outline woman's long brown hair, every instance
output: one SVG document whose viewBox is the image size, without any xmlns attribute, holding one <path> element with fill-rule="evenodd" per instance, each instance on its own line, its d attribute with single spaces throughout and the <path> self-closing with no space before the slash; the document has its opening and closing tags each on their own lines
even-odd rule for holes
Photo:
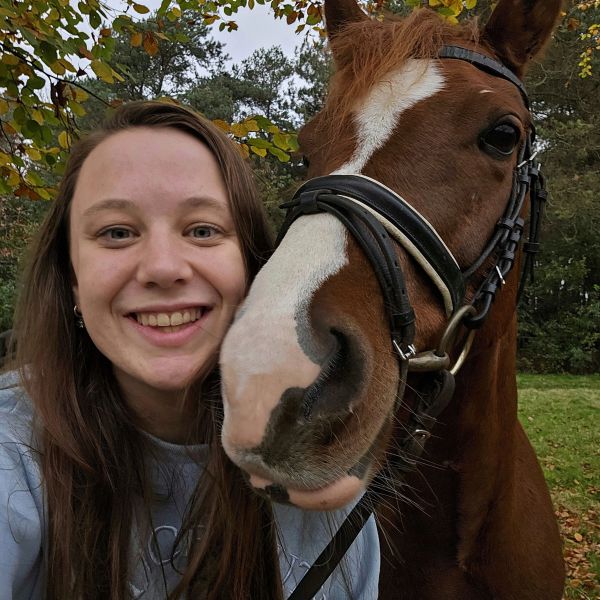
<svg viewBox="0 0 600 600">
<path fill-rule="evenodd" d="M 68 238 L 69 209 L 81 166 L 95 147 L 115 132 L 134 127 L 171 127 L 192 135 L 210 149 L 218 161 L 229 195 L 230 205 L 250 282 L 272 248 L 270 233 L 250 171 L 231 142 L 209 122 L 181 106 L 155 102 L 136 102 L 119 107 L 100 128 L 73 147 L 57 196 L 35 242 L 26 272 L 15 320 L 17 359 L 24 384 L 35 406 L 40 461 L 48 512 L 48 527 L 44 549 L 47 600 L 129 599 L 128 579 L 130 538 L 135 506 L 149 506 L 151 499 L 144 463 L 145 436 L 135 427 L 133 418 L 117 387 L 109 361 L 98 351 L 84 330 L 77 329 L 73 313 L 72 278 Z M 197 417 L 190 435 L 190 443 L 208 443 L 210 457 L 194 494 L 178 543 L 188 543 L 189 565 L 172 597 L 243 600 L 248 599 L 274 600 L 282 597 L 272 514 L 269 504 L 252 493 L 222 451 L 219 440 L 221 415 L 217 372 L 187 390 L 196 399 Z"/>
</svg>

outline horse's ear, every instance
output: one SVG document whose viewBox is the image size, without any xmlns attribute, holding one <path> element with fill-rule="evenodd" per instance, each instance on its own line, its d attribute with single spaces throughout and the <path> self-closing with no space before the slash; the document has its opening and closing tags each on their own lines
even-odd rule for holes
<svg viewBox="0 0 600 600">
<path fill-rule="evenodd" d="M 363 12 L 355 0 L 324 0 L 326 31 L 330 41 L 334 58 L 338 62 L 338 57 L 336 57 L 335 42 L 335 38 L 339 32 L 343 30 L 348 24 L 362 21 L 368 19 L 367 15 Z"/>
<path fill-rule="evenodd" d="M 493 12 L 483 31 L 483 39 L 487 41 L 505 64 L 518 75 L 522 76 L 530 60 L 541 51 L 545 44 L 549 39 L 561 11 L 562 0 L 500 0 Z"/>
</svg>

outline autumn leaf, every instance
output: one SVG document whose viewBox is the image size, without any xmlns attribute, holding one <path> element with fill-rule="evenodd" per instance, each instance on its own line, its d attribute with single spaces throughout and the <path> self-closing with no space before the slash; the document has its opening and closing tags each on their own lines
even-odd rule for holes
<svg viewBox="0 0 600 600">
<path fill-rule="evenodd" d="M 58 141 L 60 145 L 63 149 L 68 149 L 70 146 L 70 142 L 71 142 L 69 134 L 66 131 L 62 131 L 58 136 Z"/>
<path fill-rule="evenodd" d="M 130 41 L 130 45 L 133 47 L 138 47 L 142 45 L 143 37 L 142 33 L 138 31 L 131 35 Z"/>
<path fill-rule="evenodd" d="M 132 2 L 133 9 L 139 14 L 147 14 L 150 10 L 147 6 L 140 4 L 134 2 L 133 4 Z"/>
<path fill-rule="evenodd" d="M 91 67 L 94 72 L 98 78 L 107 83 L 113 83 L 114 81 L 113 72 L 110 66 L 104 63 L 99 60 L 93 60 L 91 63 Z"/>
<path fill-rule="evenodd" d="M 143 47 L 146 52 L 151 56 L 153 56 L 157 54 L 159 50 L 159 46 L 158 41 L 152 32 L 148 31 L 144 33 L 143 40 Z"/>
</svg>

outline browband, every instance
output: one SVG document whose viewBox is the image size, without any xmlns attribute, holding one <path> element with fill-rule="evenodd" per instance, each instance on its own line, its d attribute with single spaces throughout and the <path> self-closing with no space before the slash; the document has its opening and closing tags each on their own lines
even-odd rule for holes
<svg viewBox="0 0 600 600">
<path fill-rule="evenodd" d="M 507 80 L 516 86 L 520 92 L 525 104 L 528 109 L 530 109 L 530 105 L 526 90 L 520 79 L 509 69 L 497 61 L 483 54 L 458 46 L 443 46 L 438 53 L 438 58 L 445 58 L 462 60 L 472 64 L 482 70 L 494 76 L 502 78 Z"/>
</svg>

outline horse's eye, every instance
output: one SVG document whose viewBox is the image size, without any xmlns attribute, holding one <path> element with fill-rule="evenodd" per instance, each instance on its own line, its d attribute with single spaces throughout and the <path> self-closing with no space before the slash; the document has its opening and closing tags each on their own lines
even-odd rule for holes
<svg viewBox="0 0 600 600">
<path fill-rule="evenodd" d="M 520 132 L 516 125 L 508 122 L 503 122 L 495 125 L 483 133 L 480 138 L 480 147 L 485 151 L 493 156 L 506 157 L 511 155 L 518 144 L 520 139 Z"/>
</svg>

